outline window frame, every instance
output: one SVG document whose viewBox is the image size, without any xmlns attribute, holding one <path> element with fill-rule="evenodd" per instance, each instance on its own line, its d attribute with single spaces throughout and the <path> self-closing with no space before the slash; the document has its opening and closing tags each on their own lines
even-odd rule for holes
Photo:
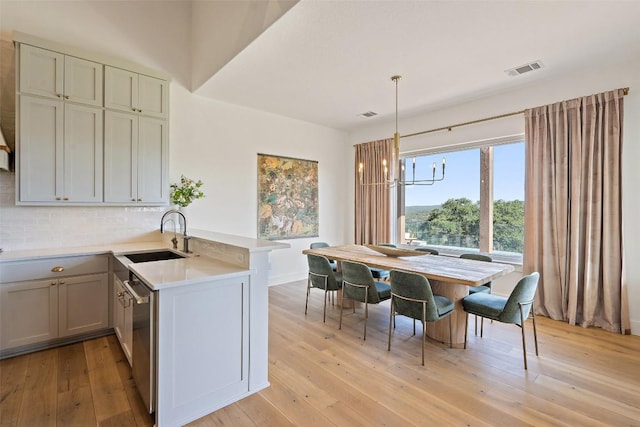
<svg viewBox="0 0 640 427">
<path fill-rule="evenodd" d="M 480 148 L 480 216 L 479 249 L 468 248 L 438 247 L 441 255 L 450 256 L 458 256 L 462 254 L 476 251 L 489 254 L 494 261 L 522 266 L 522 254 L 493 253 L 493 211 L 494 207 L 493 184 L 494 167 L 493 156 L 493 148 L 497 146 L 516 143 L 525 143 L 524 133 L 512 135 L 432 148 L 401 152 L 399 161 L 403 163 L 414 157 L 430 155 L 442 155 L 450 152 Z M 405 207 L 405 185 L 399 185 L 396 192 L 396 203 L 392 205 L 392 230 L 396 229 L 396 242 L 406 245 Z"/>
</svg>

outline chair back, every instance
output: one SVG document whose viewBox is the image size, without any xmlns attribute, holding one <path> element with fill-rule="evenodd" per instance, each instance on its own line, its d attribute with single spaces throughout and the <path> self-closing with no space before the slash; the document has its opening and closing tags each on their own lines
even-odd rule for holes
<svg viewBox="0 0 640 427">
<path fill-rule="evenodd" d="M 326 284 L 326 290 L 332 291 L 341 289 L 341 282 L 339 277 L 337 277 L 332 268 L 329 261 L 326 257 L 318 255 L 308 254 L 307 255 L 309 270 L 309 277 L 312 287 L 323 289 L 325 289 L 325 282 Z"/>
<path fill-rule="evenodd" d="M 429 253 L 433 255 L 439 255 L 439 251 L 435 249 L 424 247 L 416 247 L 415 250 L 418 251 L 425 252 Z"/>
<path fill-rule="evenodd" d="M 371 271 L 367 265 L 360 263 L 348 261 L 342 261 L 343 292 L 346 297 L 353 300 L 375 304 L 380 302 L 379 295 Z M 349 284 L 361 286 L 360 287 L 348 286 Z M 365 293 L 367 297 L 365 300 Z M 369 289 L 367 291 L 365 287 Z"/>
<path fill-rule="evenodd" d="M 521 324 L 520 311 L 519 304 L 523 304 L 523 318 L 527 319 L 532 308 L 539 279 L 539 273 L 534 272 L 529 275 L 522 277 L 516 285 L 509 297 L 502 312 L 498 318 L 500 322 L 508 323 Z"/>
<path fill-rule="evenodd" d="M 315 249 L 320 248 L 329 247 L 329 244 L 325 242 L 314 242 L 310 244 L 310 249 Z"/>
<path fill-rule="evenodd" d="M 426 306 L 425 321 L 435 321 L 439 319 L 437 308 L 430 284 L 427 278 L 418 274 L 405 272 L 396 270 L 392 270 L 390 274 L 390 283 L 392 295 L 407 298 L 426 301 Z M 423 307 L 422 303 L 410 301 L 400 298 L 393 298 L 393 308 L 396 313 L 415 319 L 422 319 L 422 313 Z"/>
<path fill-rule="evenodd" d="M 468 259 L 487 262 L 492 262 L 492 258 L 490 256 L 482 254 L 476 253 L 466 253 L 459 256 L 463 259 Z"/>
</svg>

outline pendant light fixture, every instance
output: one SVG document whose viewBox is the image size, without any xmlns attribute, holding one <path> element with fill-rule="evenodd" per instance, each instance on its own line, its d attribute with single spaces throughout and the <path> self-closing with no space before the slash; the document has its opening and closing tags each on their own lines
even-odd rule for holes
<svg viewBox="0 0 640 427">
<path fill-rule="evenodd" d="M 368 183 L 364 183 L 364 171 L 365 165 L 361 162 L 358 167 L 359 179 L 361 185 L 369 186 L 372 185 L 384 185 L 390 187 L 394 187 L 398 185 L 432 185 L 437 182 L 444 180 L 446 161 L 444 157 L 441 164 L 442 170 L 441 176 L 436 178 L 437 166 L 434 161 L 432 168 L 432 179 L 422 179 L 416 180 L 416 156 L 412 160 L 412 180 L 404 180 L 405 170 L 400 158 L 399 143 L 400 135 L 398 131 L 398 82 L 402 77 L 399 75 L 395 75 L 390 78 L 395 84 L 395 129 L 393 145 L 393 156 L 390 163 L 387 163 L 387 159 L 383 159 L 382 167 L 383 175 L 379 182 Z M 395 167 L 391 168 L 392 178 L 389 177 L 389 167 L 395 163 Z"/>
</svg>

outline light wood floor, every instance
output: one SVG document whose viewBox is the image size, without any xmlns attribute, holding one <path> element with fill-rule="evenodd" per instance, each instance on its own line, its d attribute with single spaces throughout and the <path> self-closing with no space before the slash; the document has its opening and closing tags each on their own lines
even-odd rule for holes
<svg viewBox="0 0 640 427">
<path fill-rule="evenodd" d="M 529 351 L 529 371 L 523 371 L 519 328 L 509 325 L 485 322 L 485 338 L 475 337 L 471 329 L 468 349 L 451 349 L 439 343 L 427 342 L 425 367 L 420 364 L 420 332 L 413 338 L 411 322 L 400 317 L 392 341 L 391 353 L 387 351 L 388 304 L 371 307 L 367 342 L 362 341 L 363 314 L 346 312 L 342 332 L 337 329 L 339 314 L 337 306 L 328 308 L 326 325 L 322 323 L 322 292 L 313 289 L 308 316 L 304 316 L 305 282 L 296 282 L 270 288 L 270 388 L 194 422 L 189 426 L 403 426 L 407 425 L 468 426 L 557 426 L 640 426 L 640 337 L 611 334 L 598 329 L 585 329 L 538 317 L 540 357 L 534 355 L 531 325 L 527 325 Z M 114 335 L 77 344 L 0 361 L 0 425 L 5 426 L 152 426 L 153 420 L 145 414 L 131 377 L 130 371 Z"/>
</svg>

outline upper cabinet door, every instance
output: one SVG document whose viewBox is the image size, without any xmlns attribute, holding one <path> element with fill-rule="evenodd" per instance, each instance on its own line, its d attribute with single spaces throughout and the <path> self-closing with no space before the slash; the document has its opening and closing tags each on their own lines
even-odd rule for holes
<svg viewBox="0 0 640 427">
<path fill-rule="evenodd" d="M 20 45 L 20 55 L 19 90 L 24 93 L 54 98 L 62 99 L 64 94 L 64 55 L 59 53 L 27 45 Z"/>
<path fill-rule="evenodd" d="M 140 113 L 145 115 L 163 118 L 167 117 L 168 103 L 168 92 L 167 81 L 143 75 L 139 75 L 138 84 L 138 108 Z"/>
<path fill-rule="evenodd" d="M 105 107 L 127 112 L 162 118 L 168 117 L 168 86 L 167 81 L 132 72 L 108 66 L 105 66 Z"/>
<path fill-rule="evenodd" d="M 64 98 L 69 101 L 97 106 L 102 106 L 103 96 L 103 68 L 102 64 L 70 56 L 65 56 L 64 84 Z"/>
<path fill-rule="evenodd" d="M 105 66 L 105 107 L 128 112 L 137 112 L 138 77 L 137 73 L 132 72 L 108 66 Z"/>
<path fill-rule="evenodd" d="M 102 64 L 70 56 L 66 56 L 60 53 L 27 45 L 20 45 L 20 91 L 25 94 L 30 94 L 97 106 L 102 106 L 103 94 L 103 68 Z"/>
</svg>

